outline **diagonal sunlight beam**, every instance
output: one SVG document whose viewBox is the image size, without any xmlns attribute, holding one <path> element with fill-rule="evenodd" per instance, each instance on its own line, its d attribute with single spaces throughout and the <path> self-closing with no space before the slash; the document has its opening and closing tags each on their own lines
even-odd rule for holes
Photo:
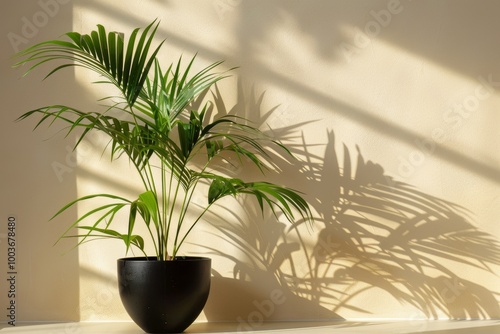
<svg viewBox="0 0 500 334">
<path fill-rule="evenodd" d="M 429 140 L 428 136 L 424 136 L 414 131 L 409 130 L 374 115 L 365 110 L 318 91 L 300 83 L 291 80 L 285 76 L 262 64 L 255 62 L 252 71 L 254 77 L 276 83 L 306 100 L 311 100 L 326 109 L 333 110 L 350 119 L 387 137 L 391 137 L 414 147 L 416 141 L 422 141 Z M 461 167 L 461 168 L 475 173 L 496 183 L 500 184 L 500 169 L 475 159 L 460 152 L 436 143 L 433 155 Z M 194 53 L 199 52 L 199 58 L 224 59 L 229 56 L 214 49 L 210 49 L 180 36 L 167 30 L 163 24 L 158 28 L 162 35 L 167 36 L 167 43 L 180 46 Z M 148 23 L 149 19 L 141 19 L 117 8 L 95 0 L 89 0 L 85 5 L 103 13 L 108 13 L 119 19 L 125 19 L 133 26 L 140 26 Z"/>
</svg>

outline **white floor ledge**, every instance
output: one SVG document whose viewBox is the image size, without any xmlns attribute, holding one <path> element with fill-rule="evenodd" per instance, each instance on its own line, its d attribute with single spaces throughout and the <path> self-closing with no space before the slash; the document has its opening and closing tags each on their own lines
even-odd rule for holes
<svg viewBox="0 0 500 334">
<path fill-rule="evenodd" d="M 332 333 L 339 334 L 356 333 L 360 334 L 381 333 L 385 334 L 398 333 L 457 334 L 482 333 L 489 334 L 500 333 L 500 320 L 480 320 L 476 321 L 363 321 L 357 322 L 349 321 L 327 322 L 282 322 L 255 324 L 250 328 L 248 324 L 226 323 L 195 323 L 184 333 L 222 333 L 226 334 L 237 333 L 260 333 L 264 332 L 277 333 L 310 333 L 315 334 Z M 114 333 L 133 334 L 140 334 L 144 332 L 132 322 L 81 322 L 79 323 L 67 323 L 45 324 L 24 323 L 18 324 L 14 327 L 7 324 L 0 324 L 0 334 L 16 333 L 59 334 L 110 334 Z"/>
</svg>

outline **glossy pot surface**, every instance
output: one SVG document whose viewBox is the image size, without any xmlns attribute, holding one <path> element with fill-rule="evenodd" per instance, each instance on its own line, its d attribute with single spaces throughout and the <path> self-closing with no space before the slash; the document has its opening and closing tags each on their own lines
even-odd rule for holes
<svg viewBox="0 0 500 334">
<path fill-rule="evenodd" d="M 172 261 L 157 261 L 155 257 L 138 257 L 136 258 L 125 258 L 117 260 L 119 292 L 122 302 L 132 320 L 147 333 L 180 333 L 193 323 L 201 312 L 208 298 L 210 287 L 211 265 L 211 259 L 202 257 L 179 257 Z"/>
</svg>

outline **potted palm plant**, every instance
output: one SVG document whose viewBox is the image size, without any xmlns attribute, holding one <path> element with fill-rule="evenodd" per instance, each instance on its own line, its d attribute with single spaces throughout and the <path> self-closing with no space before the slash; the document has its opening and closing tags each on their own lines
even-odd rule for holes
<svg viewBox="0 0 500 334">
<path fill-rule="evenodd" d="M 216 62 L 192 74 L 194 56 L 185 66 L 181 59 L 163 69 L 156 58 L 163 42 L 153 48 L 154 38 L 158 25 L 156 20 L 143 29 L 134 29 L 127 42 L 122 34 L 109 32 L 101 25 L 89 34 L 69 32 L 62 39 L 43 42 L 21 51 L 16 66 L 29 64 L 26 74 L 45 63 L 56 63 L 46 77 L 68 67 L 78 66 L 97 73 L 101 78 L 100 83 L 112 84 L 118 89 L 119 95 L 103 99 L 109 104 L 100 111 L 84 111 L 65 105 L 51 105 L 26 112 L 18 120 L 39 116 L 37 127 L 44 123 L 62 122 L 67 124 L 68 133 L 77 133 L 76 148 L 91 131 L 99 131 L 107 135 L 111 160 L 125 156 L 135 168 L 144 186 L 143 190 L 133 199 L 106 193 L 88 195 L 71 201 L 56 213 L 54 217 L 82 202 L 99 201 L 96 206 L 72 222 L 63 237 L 79 237 L 79 244 L 95 238 L 122 239 L 127 251 L 132 247 L 139 249 L 144 256 L 118 259 L 118 280 L 121 299 L 131 318 L 146 332 L 181 332 L 195 320 L 203 308 L 209 293 L 211 263 L 209 258 L 182 256 L 180 250 L 187 237 L 216 202 L 225 196 L 250 195 L 256 198 L 261 210 L 268 206 L 276 215 L 283 213 L 290 222 L 297 218 L 309 220 L 311 216 L 308 204 L 297 191 L 269 182 L 247 182 L 217 171 L 217 161 L 234 154 L 239 162 L 251 162 L 262 171 L 271 165 L 270 145 L 289 154 L 289 150 L 278 141 L 265 135 L 242 118 L 235 115 L 226 115 L 209 119 L 207 111 L 214 106 L 208 101 L 199 104 L 197 100 L 215 84 L 227 76 L 227 72 L 213 72 L 222 63 Z M 203 184 L 207 190 L 207 204 L 201 209 L 193 207 L 192 198 L 194 193 L 202 189 Z M 127 212 L 128 221 L 122 223 L 116 218 L 119 211 Z M 146 235 L 137 234 L 137 222 L 144 224 Z M 145 246 L 149 241 L 156 254 L 146 254 Z M 195 218 L 191 217 L 190 212 L 196 212 Z M 74 228 L 81 232 L 73 233 Z"/>
</svg>

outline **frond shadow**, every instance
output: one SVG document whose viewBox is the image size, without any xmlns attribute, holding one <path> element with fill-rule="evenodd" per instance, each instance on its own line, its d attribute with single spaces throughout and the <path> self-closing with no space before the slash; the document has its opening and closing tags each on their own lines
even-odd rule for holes
<svg viewBox="0 0 500 334">
<path fill-rule="evenodd" d="M 370 161 L 365 162 L 358 147 L 356 171 L 352 168 L 349 150 L 344 146 L 344 161 L 342 170 L 337 158 L 334 134 L 331 133 L 325 156 L 325 161 L 319 182 L 324 182 L 332 187 L 333 196 L 327 201 L 315 201 L 324 227 L 318 233 L 318 240 L 314 250 L 314 269 L 317 276 L 328 278 L 328 285 L 345 285 L 351 293 L 336 304 L 334 310 L 349 307 L 353 298 L 371 289 L 382 289 L 400 302 L 412 305 L 429 318 L 437 319 L 442 314 L 451 319 L 470 319 L 498 317 L 500 310 L 493 291 L 460 276 L 465 268 L 472 268 L 495 275 L 490 266 L 500 264 L 500 244 L 494 237 L 482 231 L 473 224 L 472 214 L 463 207 L 425 193 L 405 183 L 399 182 L 384 174 L 383 167 Z"/>
<path fill-rule="evenodd" d="M 291 317 L 298 320 L 323 319 L 342 319 L 342 313 L 348 311 L 363 315 L 373 312 L 360 303 L 364 295 L 378 290 L 402 304 L 412 306 L 430 320 L 445 317 L 452 319 L 481 319 L 498 317 L 500 313 L 496 292 L 466 276 L 464 268 L 469 268 L 496 277 L 493 267 L 500 264 L 500 244 L 495 238 L 474 225 L 473 214 L 464 207 L 426 193 L 409 184 L 401 182 L 387 175 L 380 164 L 365 160 L 358 146 L 354 158 L 345 144 L 339 155 L 334 133 L 329 131 L 324 156 L 309 152 L 311 147 L 305 139 L 296 136 L 296 125 L 273 130 L 278 138 L 298 143 L 291 146 L 294 154 L 299 157 L 299 163 L 285 159 L 278 162 L 282 173 L 272 177 L 290 180 L 306 179 L 304 187 L 315 191 L 308 199 L 317 215 L 314 228 L 298 220 L 293 226 L 276 220 L 270 211 L 264 214 L 243 202 L 239 203 L 244 213 L 238 212 L 233 203 L 226 204 L 214 221 L 221 222 L 212 224 L 214 237 L 234 251 L 230 253 L 218 247 L 208 248 L 208 252 L 233 263 L 232 278 L 214 271 L 212 296 L 204 312 L 210 321 L 233 321 L 255 313 L 261 301 L 268 300 L 273 293 L 280 293 L 283 301 L 265 320 L 278 320 Z M 229 111 L 218 99 L 217 112 L 236 112 L 240 108 L 252 109 L 253 115 L 261 115 L 262 99 L 252 93 L 248 98 L 241 90 L 237 105 Z M 270 112 L 252 120 L 264 124 L 269 118 Z"/>
</svg>

